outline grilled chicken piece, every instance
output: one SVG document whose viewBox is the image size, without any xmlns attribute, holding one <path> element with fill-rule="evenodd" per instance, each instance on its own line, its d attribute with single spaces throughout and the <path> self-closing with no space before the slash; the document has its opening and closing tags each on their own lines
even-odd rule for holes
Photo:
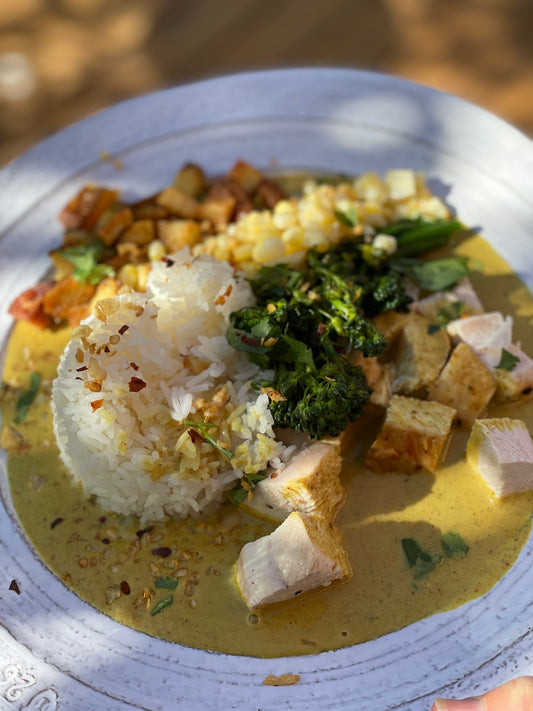
<svg viewBox="0 0 533 711">
<path fill-rule="evenodd" d="M 467 459 L 474 469 L 482 476 L 493 493 L 499 498 L 533 488 L 533 442 L 526 426 L 521 420 L 506 418 L 476 420 L 467 447 Z"/>
<path fill-rule="evenodd" d="M 447 330 L 454 343 L 465 342 L 489 368 L 494 368 L 499 364 L 503 348 L 507 349 L 512 341 L 512 328 L 513 322 L 512 317 L 508 316 L 504 318 L 500 312 L 487 313 L 454 320 L 448 324 Z"/>
<path fill-rule="evenodd" d="M 425 401 L 394 395 L 391 399 L 382 430 L 368 451 L 365 463 L 369 469 L 381 473 L 391 471 L 412 472 L 422 467 L 433 472 L 445 452 L 456 410 L 439 402 Z"/>
<path fill-rule="evenodd" d="M 496 381 L 491 371 L 465 343 L 460 343 L 453 351 L 448 361 L 435 382 L 429 387 L 428 398 L 454 408 L 457 412 L 457 422 L 463 426 L 470 428 L 474 422 L 485 410 L 496 390 Z"/>
<path fill-rule="evenodd" d="M 431 332 L 429 319 L 415 313 L 410 313 L 407 317 L 405 326 L 400 336 L 395 360 L 396 374 L 392 384 L 392 392 L 407 395 L 425 395 L 428 386 L 434 382 L 440 373 L 448 357 L 451 347 L 450 340 L 444 329 Z"/>
<path fill-rule="evenodd" d="M 345 491 L 340 482 L 339 475 L 342 463 L 340 442 L 319 441 L 306 443 L 296 451 L 282 467 L 271 472 L 269 476 L 258 484 L 253 491 L 250 501 L 245 502 L 240 506 L 248 512 L 273 521 L 283 521 L 291 511 L 299 511 L 307 514 L 322 515 L 328 520 L 333 520 L 345 500 Z"/>
<path fill-rule="evenodd" d="M 244 546 L 235 567 L 236 579 L 242 596 L 250 609 L 290 599 L 313 589 L 330 585 L 334 581 L 348 578 L 351 573 L 349 561 L 338 529 L 331 523 L 319 516 L 311 516 L 293 511 L 274 532 Z"/>
</svg>

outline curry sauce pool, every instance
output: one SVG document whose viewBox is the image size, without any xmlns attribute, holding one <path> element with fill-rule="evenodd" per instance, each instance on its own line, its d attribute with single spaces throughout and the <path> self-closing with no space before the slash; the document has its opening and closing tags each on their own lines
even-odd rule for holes
<svg viewBox="0 0 533 711">
<path fill-rule="evenodd" d="M 182 644 L 229 653 L 268 657 L 313 653 L 359 643 L 401 628 L 435 612 L 451 609 L 487 592 L 512 566 L 529 534 L 533 496 L 529 493 L 498 502 L 465 463 L 463 456 L 466 434 L 456 431 L 444 465 L 434 475 L 423 472 L 411 475 L 365 473 L 357 456 L 343 467 L 343 482 L 349 495 L 338 519 L 354 571 L 352 580 L 290 603 L 251 613 L 239 597 L 232 580 L 232 566 L 243 543 L 272 531 L 272 525 L 250 518 L 228 504 L 216 515 L 204 521 L 166 521 L 141 528 L 137 520 L 109 514 L 84 497 L 63 469 L 54 445 L 48 404 L 42 392 L 19 429 L 29 448 L 8 458 L 9 478 L 15 509 L 32 544 L 49 567 L 82 598 L 119 621 L 144 632 Z M 462 245 L 462 252 L 482 258 L 485 273 L 475 280 L 476 289 L 488 309 L 502 307 L 515 318 L 516 337 L 530 353 L 533 349 L 531 325 L 533 306 L 528 292 L 500 258 L 478 237 Z M 30 371 L 42 372 L 44 383 L 53 377 L 55 365 L 68 336 L 68 331 L 46 332 L 18 322 L 8 348 L 4 381 L 26 386 Z M 414 539 L 425 550 L 443 557 L 440 565 L 420 578 L 407 566 L 401 543 L 402 539 Z M 491 408 L 491 415 L 514 416 L 533 428 L 532 404 L 530 400 Z M 458 532 L 470 547 L 466 557 L 446 558 L 441 545 L 442 535 L 450 531 Z M 7 390 L 2 401 L 3 422 L 12 422 L 19 391 Z"/>
<path fill-rule="evenodd" d="M 362 461 L 379 423 L 358 424 L 358 447 L 346 462 L 341 476 L 348 495 L 346 504 L 337 520 L 355 573 L 348 582 L 251 613 L 239 596 L 233 578 L 233 565 L 243 545 L 272 531 L 272 525 L 250 517 L 230 503 L 206 520 L 141 521 L 132 515 L 117 515 L 102 509 L 95 498 L 85 498 L 64 469 L 55 448 L 49 408 L 50 381 L 55 377 L 58 358 L 70 336 L 69 330 L 40 331 L 20 321 L 15 328 L 9 345 L 4 380 L 9 384 L 2 401 L 4 424 L 16 420 L 18 396 L 28 387 L 33 372 L 42 376 L 42 385 L 24 420 L 11 432 L 16 441 L 9 458 L 9 474 L 14 506 L 32 544 L 58 577 L 84 599 L 121 622 L 150 634 L 195 647 L 265 657 L 314 653 L 372 639 L 440 611 L 450 609 L 486 592 L 512 565 L 529 534 L 532 493 L 495 502 L 479 477 L 464 463 L 466 433 L 456 428 L 445 462 L 435 473 L 375 474 L 364 471 Z M 353 190 L 369 195 L 377 184 L 388 195 L 388 188 L 373 177 L 369 185 L 345 186 L 342 202 L 334 189 L 312 189 L 300 205 L 279 201 L 274 212 L 266 213 L 267 223 L 253 210 L 242 223 L 229 225 L 225 233 L 197 244 L 221 260 L 235 239 L 243 269 L 252 260 L 266 258 L 283 243 L 289 257 L 310 246 L 305 240 L 318 236 L 307 220 L 327 217 L 321 239 L 365 232 L 362 224 L 354 225 Z M 501 310 L 514 316 L 517 340 L 531 353 L 533 308 L 530 295 L 504 264 L 481 239 L 473 238 L 461 243 L 457 253 L 482 260 L 485 274 L 471 277 L 487 310 Z M 175 189 L 161 192 L 158 205 L 137 204 L 132 210 L 154 210 L 168 230 L 181 227 L 160 210 L 174 209 Z M 531 401 L 522 401 L 491 408 L 490 415 L 512 415 L 533 427 Z M 49 309 L 64 305 L 56 292 L 78 293 L 80 286 L 70 272 L 46 295 Z M 421 205 L 436 206 L 414 174 L 400 171 L 404 190 L 406 176 Z M 94 262 L 79 264 L 80 254 L 66 246 L 62 256 L 75 260 L 77 270 L 89 268 L 87 278 L 102 267 Z M 370 221 L 368 235 L 375 235 L 372 200 L 361 201 L 359 218 Z M 249 252 L 248 231 L 261 233 L 262 240 Z M 407 208 L 403 196 L 394 204 L 387 202 L 386 211 Z M 71 219 L 80 217 L 75 202 L 69 206 Z M 443 544 L 451 538 L 462 543 L 453 550 Z M 139 279 L 150 265 L 141 264 L 134 276 Z M 91 195 L 116 199 L 108 190 Z M 110 239 L 107 222 L 101 234 Z M 130 274 L 128 263 L 120 283 Z M 329 202 L 326 211 L 316 200 Z M 117 205 L 123 218 L 128 209 Z M 381 243 L 391 246 L 390 236 Z"/>
</svg>

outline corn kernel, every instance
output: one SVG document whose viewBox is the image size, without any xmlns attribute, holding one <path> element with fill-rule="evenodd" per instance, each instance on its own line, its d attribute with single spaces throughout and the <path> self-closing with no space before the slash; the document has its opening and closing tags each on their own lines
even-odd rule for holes
<svg viewBox="0 0 533 711">
<path fill-rule="evenodd" d="M 117 274 L 117 277 L 122 284 L 129 287 L 134 290 L 137 290 L 138 282 L 138 277 L 137 266 L 130 264 L 126 264 L 120 268 Z"/>
<path fill-rule="evenodd" d="M 148 259 L 151 261 L 158 261 L 162 259 L 166 254 L 166 250 L 164 244 L 159 240 L 155 238 L 148 246 Z"/>
<path fill-rule="evenodd" d="M 147 281 L 151 268 L 151 263 L 145 263 L 137 265 L 138 279 L 137 290 L 142 292 L 146 291 Z"/>
<path fill-rule="evenodd" d="M 302 227 L 298 226 L 293 226 L 285 230 L 282 234 L 282 239 L 285 245 L 286 253 L 289 254 L 299 251 L 303 249 L 304 232 Z"/>
<path fill-rule="evenodd" d="M 253 244 L 242 244 L 235 247 L 233 256 L 236 263 L 238 263 L 251 260 L 253 252 Z"/>
<path fill-rule="evenodd" d="M 254 247 L 252 256 L 255 261 L 261 264 L 266 264 L 267 262 L 271 262 L 282 257 L 285 253 L 285 247 L 282 240 L 278 237 L 268 237 Z"/>
</svg>

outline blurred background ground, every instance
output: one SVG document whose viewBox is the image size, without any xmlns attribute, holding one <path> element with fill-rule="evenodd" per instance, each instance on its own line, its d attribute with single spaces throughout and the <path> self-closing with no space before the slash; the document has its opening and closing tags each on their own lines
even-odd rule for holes
<svg viewBox="0 0 533 711">
<path fill-rule="evenodd" d="M 382 71 L 454 93 L 488 109 L 533 137 L 533 0 L 292 0 L 0 0 L 0 165 L 49 134 L 97 110 L 121 100 L 164 87 L 230 72 L 254 69 L 307 65 L 344 66 Z"/>
</svg>

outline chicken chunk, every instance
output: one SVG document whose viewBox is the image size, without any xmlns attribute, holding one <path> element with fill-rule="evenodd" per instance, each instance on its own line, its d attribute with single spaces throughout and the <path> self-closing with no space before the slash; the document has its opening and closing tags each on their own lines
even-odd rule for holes
<svg viewBox="0 0 533 711">
<path fill-rule="evenodd" d="M 271 534 L 246 544 L 242 549 L 235 567 L 236 579 L 242 596 L 250 609 L 289 599 L 316 588 L 330 585 L 333 581 L 347 579 L 352 572 L 339 530 L 331 523 L 319 516 L 311 516 L 293 511 L 278 528 Z"/>
<path fill-rule="evenodd" d="M 496 381 L 491 371 L 476 355 L 469 346 L 461 342 L 453 351 L 448 361 L 435 382 L 429 387 L 428 399 L 448 405 L 457 411 L 457 420 L 462 426 L 470 428 L 474 422 L 485 410 L 496 390 Z"/>
<path fill-rule="evenodd" d="M 476 420 L 467 447 L 467 459 L 474 469 L 482 476 L 493 493 L 499 498 L 533 488 L 533 442 L 526 426 L 521 420 L 506 418 Z"/>
<path fill-rule="evenodd" d="M 509 371 L 501 368 L 495 368 L 494 373 L 497 383 L 497 397 L 499 401 L 511 400 L 515 399 L 529 392 L 533 389 L 533 360 L 521 350 L 520 346 L 515 344 L 510 344 L 506 349 L 511 355 L 519 359 Z"/>
<path fill-rule="evenodd" d="M 395 358 L 396 372 L 392 385 L 392 392 L 407 395 L 424 395 L 428 386 L 434 382 L 440 373 L 448 357 L 451 347 L 449 338 L 444 329 L 431 332 L 429 320 L 418 314 L 412 313 L 407 316 L 406 324 L 399 339 L 397 354 Z"/>
<path fill-rule="evenodd" d="M 444 404 L 394 395 L 391 399 L 384 423 L 380 433 L 368 451 L 365 463 L 368 468 L 377 472 L 399 471 L 409 473 L 421 468 L 434 472 L 439 461 L 444 455 L 448 443 L 453 421 L 457 410 Z"/>
<path fill-rule="evenodd" d="M 299 448 L 280 469 L 275 470 L 255 487 L 250 501 L 244 502 L 240 507 L 251 513 L 273 521 L 282 521 L 291 511 L 298 511 L 308 514 L 319 514 L 332 521 L 345 500 L 345 492 L 340 482 L 339 475 L 342 463 L 339 442 L 327 442 L 321 441 L 308 443 Z"/>
<path fill-rule="evenodd" d="M 500 361 L 503 348 L 507 349 L 512 340 L 512 329 L 513 321 L 510 315 L 504 318 L 500 312 L 485 313 L 455 320 L 448 324 L 447 330 L 454 343 L 465 342 L 490 369 L 496 367 Z"/>
</svg>

